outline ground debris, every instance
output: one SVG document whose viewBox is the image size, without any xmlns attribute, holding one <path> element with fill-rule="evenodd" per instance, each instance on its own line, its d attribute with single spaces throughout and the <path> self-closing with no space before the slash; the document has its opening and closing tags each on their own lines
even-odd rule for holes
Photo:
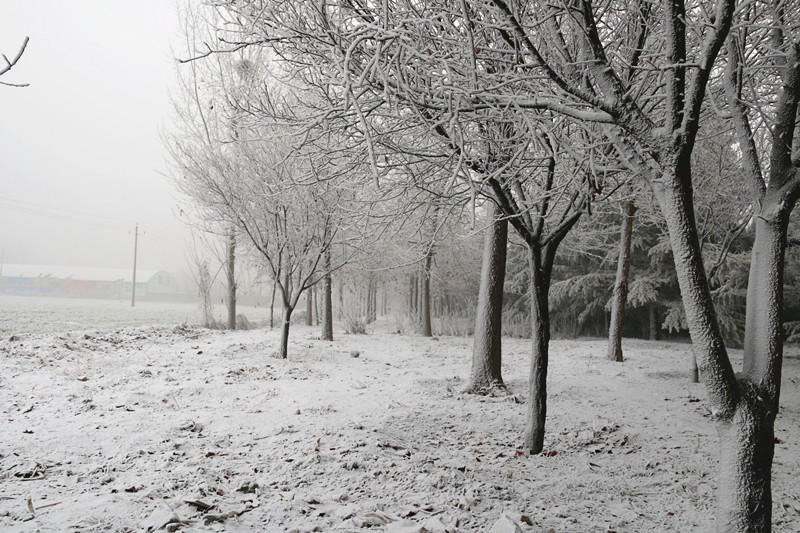
<svg viewBox="0 0 800 533">
<path fill-rule="evenodd" d="M 231 518 L 237 517 L 242 515 L 254 509 L 254 506 L 248 505 L 243 508 L 238 510 L 231 511 L 224 513 L 215 515 L 209 514 L 205 515 L 203 519 L 206 525 L 217 522 L 223 522 Z"/>
<path fill-rule="evenodd" d="M 502 515 L 492 526 L 488 533 L 522 533 L 522 529 L 513 519 L 506 515 Z"/>
<path fill-rule="evenodd" d="M 200 500 L 184 500 L 185 503 L 198 510 L 202 512 L 206 512 L 214 508 L 214 506 L 204 502 Z"/>
<path fill-rule="evenodd" d="M 649 377 L 648 372 L 673 372 L 682 345 L 630 341 L 632 357 L 622 373 L 597 358 L 606 344 L 590 340 L 555 340 L 545 447 L 556 456 L 532 455 L 521 449 L 525 407 L 511 400 L 444 393 L 447 384 L 460 385 L 469 374 L 470 338 L 443 337 L 428 352 L 429 340 L 376 333 L 331 344 L 315 340 L 291 341 L 289 359 L 275 362 L 267 358 L 279 341 L 279 331 L 203 332 L 195 338 L 163 328 L 124 328 L 66 339 L 81 351 L 70 351 L 52 336 L 29 337 L 11 345 L 0 338 L 0 410 L 4 416 L 0 434 L 0 531 L 23 530 L 22 520 L 36 520 L 35 530 L 128 531 L 149 531 L 326 531 L 418 533 L 489 532 L 495 526 L 517 533 L 517 529 L 499 520 L 503 514 L 524 532 L 703 531 L 713 530 L 716 480 L 716 430 L 689 401 L 663 402 L 663 397 L 686 398 L 673 381 Z M 775 532 L 799 531 L 798 479 L 791 474 L 800 443 L 800 389 L 785 386 L 774 472 Z M 530 347 L 525 340 L 508 338 L 507 377 L 512 392 L 524 390 Z M 798 376 L 800 358 L 787 358 L 785 376 Z M 30 495 L 36 511 L 35 518 L 25 508 Z M 354 348 L 362 354 L 357 360 L 347 354 Z M 691 397 L 702 397 L 699 390 L 689 387 Z"/>
<path fill-rule="evenodd" d="M 141 528 L 148 533 L 150 532 L 157 531 L 173 523 L 181 523 L 181 521 L 177 514 L 170 508 L 158 508 L 150 514 L 146 520 L 141 524 Z"/>
<path fill-rule="evenodd" d="M 420 522 L 404 519 L 388 524 L 385 529 L 385 533 L 453 533 L 455 528 L 447 526 L 436 517 L 430 517 Z"/>
</svg>

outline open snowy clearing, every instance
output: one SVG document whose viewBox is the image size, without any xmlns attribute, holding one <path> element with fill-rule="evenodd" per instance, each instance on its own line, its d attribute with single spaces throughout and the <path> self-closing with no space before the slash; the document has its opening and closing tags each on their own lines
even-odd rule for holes
<svg viewBox="0 0 800 533">
<path fill-rule="evenodd" d="M 275 359 L 279 331 L 212 331 L 186 326 L 156 326 L 63 334 L 29 335 L 0 341 L 0 403 L 4 420 L 0 437 L 0 527 L 5 531 L 352 531 L 379 530 L 399 532 L 489 531 L 504 513 L 526 532 L 712 531 L 716 477 L 716 435 L 702 386 L 687 384 L 684 372 L 690 345 L 626 340 L 626 363 L 606 362 L 604 340 L 560 340 L 552 342 L 546 453 L 530 457 L 518 451 L 523 423 L 529 342 L 505 338 L 504 374 L 516 397 L 482 397 L 462 394 L 469 368 L 471 338 L 421 338 L 379 333 L 357 336 L 340 334 L 332 344 L 317 340 L 318 329 L 294 326 L 287 361 Z M 777 420 L 773 486 L 775 531 L 800 532 L 800 349 L 790 345 L 784 362 L 782 408 Z"/>
<path fill-rule="evenodd" d="M 34 333 L 41 334 L 80 330 L 88 328 L 105 329 L 135 326 L 189 324 L 201 323 L 203 318 L 201 310 L 197 302 L 175 302 L 137 301 L 136 306 L 132 308 L 130 300 L 51 297 L 41 296 L 19 296 L 0 294 L 0 336 L 5 337 L 13 335 Z M 268 320 L 271 314 L 268 306 L 253 307 L 239 304 L 237 308 L 239 313 L 244 315 L 253 322 L 263 322 Z M 225 305 L 215 306 L 213 318 L 221 322 L 227 319 Z"/>
</svg>

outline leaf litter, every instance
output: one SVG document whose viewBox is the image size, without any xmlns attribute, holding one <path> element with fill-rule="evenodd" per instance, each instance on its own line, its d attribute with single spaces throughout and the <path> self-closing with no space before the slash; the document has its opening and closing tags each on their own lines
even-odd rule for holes
<svg viewBox="0 0 800 533">
<path fill-rule="evenodd" d="M 528 364 L 526 340 L 504 339 L 504 372 L 511 394 L 492 397 L 464 394 L 471 351 L 471 339 L 441 336 L 436 340 L 379 333 L 364 336 L 339 334 L 333 343 L 318 341 L 315 329 L 295 327 L 287 361 L 272 358 L 279 340 L 277 330 L 213 331 L 185 325 L 174 328 L 161 326 L 14 337 L 0 342 L 0 401 L 5 428 L 0 433 L 0 528 L 23 531 L 340 531 L 383 531 L 399 533 L 504 532 L 713 531 L 717 439 L 702 386 L 658 377 L 675 375 L 687 355 L 688 345 L 626 340 L 624 365 L 604 361 L 604 340 L 555 340 L 552 345 L 546 453 L 532 456 L 520 449 Z M 800 531 L 800 445 L 800 357 L 785 358 L 782 408 L 776 423 L 776 450 L 773 479 L 774 531 Z"/>
</svg>

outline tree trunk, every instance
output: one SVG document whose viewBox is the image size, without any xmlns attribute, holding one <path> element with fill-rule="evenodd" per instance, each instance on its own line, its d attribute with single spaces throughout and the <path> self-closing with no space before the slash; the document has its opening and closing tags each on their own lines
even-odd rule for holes
<svg viewBox="0 0 800 533">
<path fill-rule="evenodd" d="M 472 393 L 499 388 L 505 389 L 501 371 L 502 353 L 502 312 L 507 246 L 508 221 L 501 216 L 497 216 L 494 204 L 488 202 L 490 215 L 493 220 L 491 227 L 487 228 L 484 245 L 480 287 L 476 314 L 470 382 L 466 390 Z"/>
<path fill-rule="evenodd" d="M 270 308 L 270 329 L 274 329 L 274 311 L 275 295 L 277 287 L 277 281 L 273 279 L 272 291 L 271 295 Z"/>
<path fill-rule="evenodd" d="M 663 176 L 664 188 L 653 188 L 658 200 L 668 228 L 675 267 L 690 333 L 701 377 L 709 394 L 709 400 L 722 418 L 731 416 L 736 406 L 736 377 L 731 365 L 716 316 L 710 289 L 705 273 L 694 213 L 691 185 L 691 168 L 687 159 L 678 163 L 676 168 Z"/>
<path fill-rule="evenodd" d="M 235 234 L 231 232 L 228 243 L 227 274 L 227 284 L 228 292 L 227 299 L 228 321 L 228 329 L 236 330 L 236 301 L 235 264 Z"/>
<path fill-rule="evenodd" d="M 323 279 L 322 286 L 322 340 L 333 341 L 333 325 L 332 302 L 332 288 L 331 263 L 330 252 L 327 251 L 324 257 L 326 274 Z"/>
<path fill-rule="evenodd" d="M 624 317 L 628 291 L 628 282 L 630 266 L 632 225 L 636 208 L 632 199 L 625 204 L 620 240 L 617 273 L 612 300 L 611 321 L 609 331 L 609 339 L 607 356 L 610 361 L 623 362 L 622 339 L 622 332 L 624 325 Z"/>
<path fill-rule="evenodd" d="M 319 295 L 318 290 L 314 290 L 313 295 L 314 322 L 315 327 L 320 325 Z"/>
<path fill-rule="evenodd" d="M 283 312 L 283 321 L 281 333 L 280 350 L 280 359 L 288 359 L 288 341 L 290 326 L 291 315 L 294 309 L 284 303 Z"/>
<path fill-rule="evenodd" d="M 740 381 L 742 394 L 732 418 L 717 423 L 720 442 L 720 473 L 717 494 L 717 532 L 771 532 L 772 499 L 771 494 L 771 469 L 774 452 L 774 423 L 775 413 L 770 402 L 760 397 L 755 387 Z"/>
<path fill-rule="evenodd" d="M 753 245 L 748 283 L 742 373 L 774 401 L 774 411 L 777 412 L 780 392 L 784 334 L 783 325 L 783 297 L 785 257 L 789 216 L 792 210 L 783 199 L 771 198 L 763 202 L 762 215 L 754 217 L 755 229 L 755 240 Z M 768 221 L 770 211 L 774 218 Z"/>
<path fill-rule="evenodd" d="M 418 278 L 416 273 L 414 273 L 410 276 L 409 283 L 409 315 L 412 319 L 416 319 L 418 308 L 418 285 L 417 280 Z"/>
<path fill-rule="evenodd" d="M 658 332 L 658 325 L 657 308 L 655 303 L 649 303 L 649 340 L 653 341 L 657 340 Z"/>
<path fill-rule="evenodd" d="M 377 283 L 372 274 L 369 278 L 366 293 L 366 323 L 369 324 L 376 320 L 376 300 L 375 296 L 377 289 Z"/>
<path fill-rule="evenodd" d="M 306 326 L 313 326 L 313 287 L 306 290 Z"/>
<path fill-rule="evenodd" d="M 198 269 L 197 280 L 201 302 L 204 325 L 206 328 L 210 328 L 214 326 L 213 310 L 213 306 L 211 302 L 211 278 L 207 263 L 208 262 L 203 261 L 198 264 Z"/>
<path fill-rule="evenodd" d="M 421 280 L 420 315 L 420 331 L 422 336 L 427 337 L 432 337 L 431 315 L 430 278 L 432 255 L 432 250 L 429 249 L 425 258 Z"/>
<path fill-rule="evenodd" d="M 689 370 L 688 377 L 689 383 L 699 383 L 699 371 L 696 353 L 692 348 L 689 353 Z"/>
<path fill-rule="evenodd" d="M 721 532 L 770 532 L 772 506 L 770 489 L 771 469 L 774 447 L 774 420 L 778 407 L 783 347 L 781 319 L 784 259 L 788 218 L 792 205 L 782 198 L 766 197 L 759 201 L 760 212 L 754 216 L 755 232 L 748 286 L 743 370 L 741 380 L 735 377 L 720 334 L 703 269 L 696 234 L 685 229 L 695 227 L 691 211 L 691 200 L 678 201 L 680 192 L 664 194 L 663 210 L 669 227 L 677 273 L 701 378 L 709 394 L 709 399 L 717 416 L 721 447 L 719 484 L 717 494 L 718 505 L 717 530 Z"/>
<path fill-rule="evenodd" d="M 372 322 L 375 322 L 377 318 L 377 307 L 378 301 L 377 297 L 378 289 L 378 280 L 373 278 L 372 283 L 371 297 L 372 301 L 372 313 L 371 317 Z"/>
<path fill-rule="evenodd" d="M 529 253 L 529 263 L 531 283 L 531 302 L 532 348 L 531 369 L 529 379 L 529 393 L 524 440 L 524 446 L 533 454 L 541 453 L 543 449 L 546 415 L 546 405 L 547 393 L 546 389 L 549 354 L 550 326 L 548 305 L 550 277 L 548 265 L 542 265 L 542 254 L 540 249 L 530 246 Z"/>
<path fill-rule="evenodd" d="M 339 319 L 343 318 L 345 308 L 344 301 L 344 283 L 340 281 L 338 287 L 338 297 L 339 301 L 338 314 Z"/>
<path fill-rule="evenodd" d="M 742 379 L 739 380 L 739 398 L 733 415 L 718 422 L 721 446 L 717 531 L 766 532 L 771 531 L 771 468 L 774 451 L 774 422 L 779 406 L 783 337 L 781 318 L 783 299 L 783 284 L 787 226 L 789 209 L 784 211 L 784 216 L 766 214 L 779 212 L 777 200 L 771 206 L 768 199 L 762 203 L 762 216 L 755 216 L 755 240 L 752 252 L 747 295 L 746 322 Z"/>
</svg>

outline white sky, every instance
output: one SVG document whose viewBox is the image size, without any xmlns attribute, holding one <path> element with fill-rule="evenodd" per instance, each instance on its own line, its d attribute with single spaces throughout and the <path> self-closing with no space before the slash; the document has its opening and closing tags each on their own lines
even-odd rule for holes
<svg viewBox="0 0 800 533">
<path fill-rule="evenodd" d="M 139 238 L 138 265 L 144 269 L 183 270 L 186 228 L 174 215 L 178 201 L 170 181 L 162 175 L 168 166 L 160 135 L 172 114 L 168 90 L 175 80 L 173 50 L 182 50 L 175 0 L 1 0 L 0 5 L 0 53 L 13 58 L 26 35 L 30 37 L 28 48 L 16 67 L 0 78 L 4 82 L 31 84 L 24 89 L 0 85 L 0 246 L 3 262 L 84 266 L 129 267 L 133 259 L 133 231 L 136 221 L 145 234 Z"/>
</svg>

